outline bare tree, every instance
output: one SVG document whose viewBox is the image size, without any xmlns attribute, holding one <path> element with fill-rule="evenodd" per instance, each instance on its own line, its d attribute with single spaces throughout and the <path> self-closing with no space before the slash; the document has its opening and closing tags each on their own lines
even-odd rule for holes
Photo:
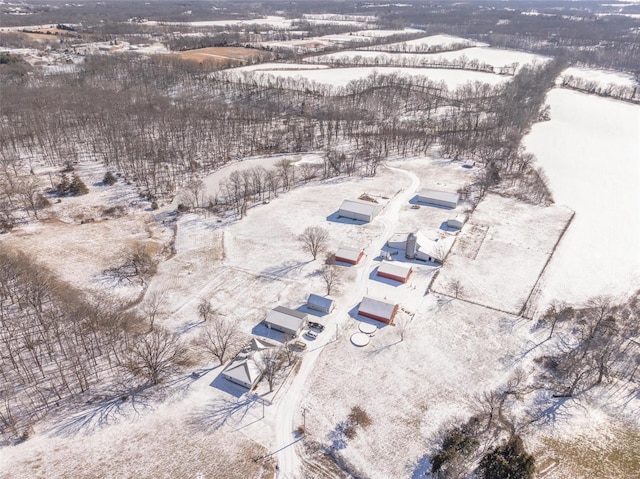
<svg viewBox="0 0 640 479">
<path fill-rule="evenodd" d="M 124 366 L 136 376 L 141 376 L 148 380 L 154 385 L 158 384 L 167 373 L 184 359 L 186 351 L 183 344 L 176 335 L 163 328 L 155 328 L 150 332 L 133 337 L 129 343 Z"/>
<path fill-rule="evenodd" d="M 144 243 L 138 243 L 131 248 L 122 252 L 119 265 L 111 267 L 104 271 L 104 274 L 115 279 L 120 282 L 125 282 L 132 283 L 137 280 L 143 287 L 148 278 L 155 274 L 158 263 Z"/>
<path fill-rule="evenodd" d="M 146 299 L 142 306 L 142 310 L 144 314 L 149 321 L 150 325 L 150 330 L 154 328 L 156 317 L 163 312 L 162 311 L 166 303 L 166 299 L 167 289 L 159 289 L 161 290 L 156 290 L 147 295 Z"/>
<path fill-rule="evenodd" d="M 279 376 L 284 366 L 286 356 L 280 348 L 269 348 L 260 352 L 255 365 L 257 365 L 261 373 L 263 378 L 265 378 L 269 386 L 271 393 L 276 380 Z"/>
<path fill-rule="evenodd" d="M 238 324 L 222 316 L 216 315 L 207 323 L 203 330 L 199 339 L 199 344 L 208 352 L 218 359 L 221 366 L 227 357 L 234 354 L 240 347 L 242 343 L 242 336 L 238 327 Z"/>
<path fill-rule="evenodd" d="M 304 232 L 299 236 L 299 240 L 302 242 L 304 249 L 312 255 L 314 260 L 316 259 L 319 252 L 326 248 L 328 242 L 329 234 L 326 229 L 319 227 L 310 227 L 305 228 Z"/>
<path fill-rule="evenodd" d="M 213 306 L 209 300 L 203 298 L 198 305 L 198 313 L 201 318 L 203 322 L 206 322 L 214 317 L 216 312 Z"/>
<path fill-rule="evenodd" d="M 461 282 L 462 281 L 455 279 L 457 280 L 454 280 L 450 283 L 449 288 L 452 292 L 455 298 L 458 299 L 460 295 L 464 294 L 464 288 Z"/>
<path fill-rule="evenodd" d="M 340 279 L 340 272 L 339 267 L 335 263 L 335 261 L 329 261 L 324 265 L 320 271 L 320 275 L 324 282 L 326 287 L 327 295 L 330 295 L 333 290 L 339 285 Z"/>
</svg>

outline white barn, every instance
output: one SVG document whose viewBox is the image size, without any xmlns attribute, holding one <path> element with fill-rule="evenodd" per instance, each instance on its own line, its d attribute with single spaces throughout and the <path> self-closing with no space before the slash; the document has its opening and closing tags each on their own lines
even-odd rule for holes
<svg viewBox="0 0 640 479">
<path fill-rule="evenodd" d="M 452 209 L 457 207 L 460 195 L 458 193 L 429 189 L 423 189 L 418 192 L 417 199 L 418 202 L 437 206 L 440 206 Z"/>
<path fill-rule="evenodd" d="M 467 219 L 467 215 L 463 213 L 455 213 L 448 219 L 447 224 L 448 228 L 461 229 L 464 224 L 466 223 Z"/>
<path fill-rule="evenodd" d="M 325 296 L 321 296 L 314 294 L 310 294 L 306 303 L 308 308 L 315 311 L 323 312 L 328 314 L 332 312 L 335 307 L 335 302 L 332 298 Z"/>
<path fill-rule="evenodd" d="M 297 337 L 307 324 L 308 315 L 299 311 L 293 310 L 280 306 L 278 306 L 269 312 L 264 322 L 267 328 L 276 330 L 292 336 L 293 337 Z"/>
<path fill-rule="evenodd" d="M 343 201 L 338 212 L 338 217 L 347 218 L 360 221 L 369 222 L 373 220 L 381 211 L 382 207 L 380 204 L 368 201 L 358 200 L 351 200 L 347 199 Z"/>
</svg>

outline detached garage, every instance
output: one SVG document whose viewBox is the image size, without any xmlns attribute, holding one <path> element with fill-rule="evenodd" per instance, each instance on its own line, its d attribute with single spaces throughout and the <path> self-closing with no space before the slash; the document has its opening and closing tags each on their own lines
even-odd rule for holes
<svg viewBox="0 0 640 479">
<path fill-rule="evenodd" d="M 389 262 L 383 261 L 378 267 L 377 272 L 377 276 L 378 276 L 398 281 L 402 283 L 406 283 L 412 271 L 412 266 L 396 262 Z"/>
<path fill-rule="evenodd" d="M 335 307 L 335 301 L 329 297 L 325 297 L 314 294 L 310 294 L 307 301 L 307 307 L 312 310 L 322 312 L 328 314 L 332 312 Z"/>
<path fill-rule="evenodd" d="M 381 211 L 382 207 L 380 204 L 368 201 L 358 200 L 344 200 L 338 212 L 338 217 L 347 218 L 360 221 L 369 222 L 373 220 Z"/>
<path fill-rule="evenodd" d="M 417 201 L 421 203 L 449 208 L 456 208 L 459 200 L 459 193 L 449 192 L 431 189 L 423 189 L 418 192 Z"/>
<path fill-rule="evenodd" d="M 335 260 L 346 263 L 355 265 L 359 263 L 364 254 L 362 250 L 360 249 L 347 246 L 341 246 L 335 254 Z"/>
<path fill-rule="evenodd" d="M 307 324 L 307 314 L 280 306 L 279 306 L 270 311 L 264 322 L 267 327 L 290 335 L 293 337 L 297 337 Z"/>
<path fill-rule="evenodd" d="M 398 304 L 393 304 L 367 297 L 364 297 L 361 302 L 359 307 L 358 314 L 362 316 L 389 324 L 392 323 L 398 308 Z"/>
</svg>

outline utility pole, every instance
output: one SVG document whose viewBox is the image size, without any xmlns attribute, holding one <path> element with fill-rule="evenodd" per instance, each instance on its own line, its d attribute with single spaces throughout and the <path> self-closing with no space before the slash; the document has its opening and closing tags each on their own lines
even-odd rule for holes
<svg viewBox="0 0 640 479">
<path fill-rule="evenodd" d="M 306 435 L 306 410 L 304 407 L 302 411 L 303 421 L 303 434 Z"/>
</svg>

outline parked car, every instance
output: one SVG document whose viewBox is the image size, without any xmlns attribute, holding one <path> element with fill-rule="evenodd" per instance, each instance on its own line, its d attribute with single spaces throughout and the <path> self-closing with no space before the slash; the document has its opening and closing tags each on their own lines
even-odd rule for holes
<svg viewBox="0 0 640 479">
<path fill-rule="evenodd" d="M 321 324 L 316 322 L 309 322 L 309 328 L 314 329 L 320 332 L 324 331 L 325 327 Z"/>
<path fill-rule="evenodd" d="M 311 339 L 315 339 L 319 336 L 314 331 L 308 330 L 307 332 L 306 330 L 305 336 L 306 336 Z"/>
<path fill-rule="evenodd" d="M 297 340 L 299 341 L 294 341 L 291 345 L 291 347 L 296 348 L 301 350 L 305 350 L 307 346 L 307 345 L 305 342 L 301 341 Z"/>
</svg>

